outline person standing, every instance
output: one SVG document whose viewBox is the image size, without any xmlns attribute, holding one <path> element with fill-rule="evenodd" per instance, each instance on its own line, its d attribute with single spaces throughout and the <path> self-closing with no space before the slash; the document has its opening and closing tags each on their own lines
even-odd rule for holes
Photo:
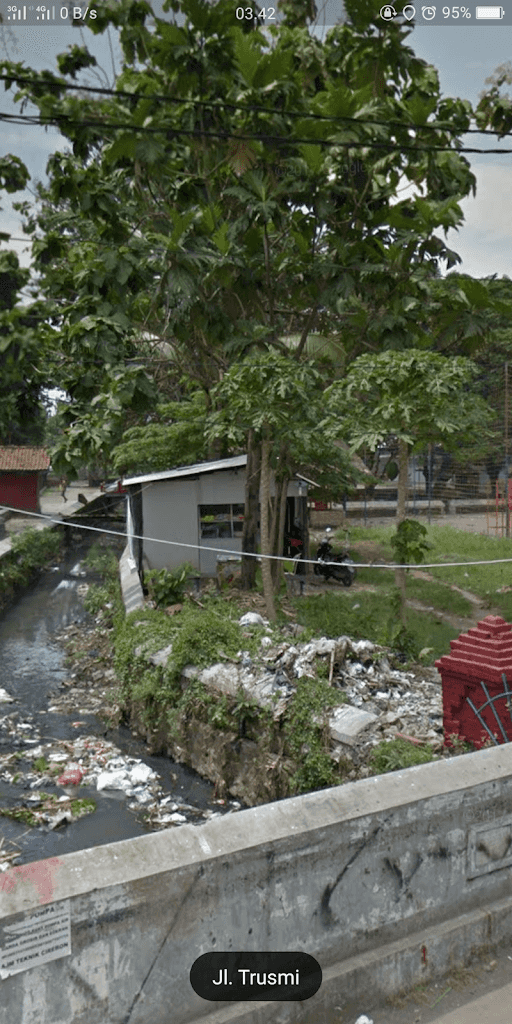
<svg viewBox="0 0 512 1024">
<path fill-rule="evenodd" d="M 60 485 L 61 495 L 64 501 L 67 502 L 66 494 L 67 484 L 67 480 L 65 476 L 63 476 L 60 481 Z"/>
</svg>

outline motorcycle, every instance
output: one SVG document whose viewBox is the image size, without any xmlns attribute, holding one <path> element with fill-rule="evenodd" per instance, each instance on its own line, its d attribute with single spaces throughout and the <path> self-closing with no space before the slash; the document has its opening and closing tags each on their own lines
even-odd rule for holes
<svg viewBox="0 0 512 1024">
<path fill-rule="evenodd" d="M 341 554 L 334 554 L 329 536 L 332 532 L 332 528 L 326 527 L 325 536 L 319 545 L 316 554 L 316 560 L 314 566 L 314 574 L 323 576 L 327 579 L 331 578 L 342 582 L 344 586 L 350 587 L 356 577 L 356 570 L 352 559 L 349 558 L 345 552 Z"/>
</svg>

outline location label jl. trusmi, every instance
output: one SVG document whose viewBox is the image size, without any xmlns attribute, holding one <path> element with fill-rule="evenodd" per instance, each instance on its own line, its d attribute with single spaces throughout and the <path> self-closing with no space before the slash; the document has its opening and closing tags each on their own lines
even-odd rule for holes
<svg viewBox="0 0 512 1024">
<path fill-rule="evenodd" d="M 305 1000 L 317 993 L 322 981 L 322 970 L 316 959 L 305 952 L 212 952 L 203 954 L 194 963 L 190 971 L 190 983 L 195 992 L 204 999 L 215 1001 L 280 1001 Z"/>
</svg>

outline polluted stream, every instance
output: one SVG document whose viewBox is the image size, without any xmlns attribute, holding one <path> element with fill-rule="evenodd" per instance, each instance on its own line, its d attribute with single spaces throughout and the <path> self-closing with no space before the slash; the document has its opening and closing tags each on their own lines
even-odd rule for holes
<svg viewBox="0 0 512 1024">
<path fill-rule="evenodd" d="M 88 584 L 99 579 L 83 562 L 88 547 L 83 546 L 49 569 L 0 619 L 0 872 L 16 865 L 149 834 L 153 831 L 189 823 L 199 825 L 215 816 L 239 809 L 240 803 L 215 800 L 214 786 L 186 767 L 166 757 L 150 755 L 144 742 L 133 737 L 129 729 L 121 725 L 109 730 L 103 718 L 80 707 L 91 702 L 75 693 L 71 712 L 64 696 L 73 680 L 66 665 L 66 651 L 61 639 L 79 642 L 93 622 L 83 606 Z"/>
</svg>

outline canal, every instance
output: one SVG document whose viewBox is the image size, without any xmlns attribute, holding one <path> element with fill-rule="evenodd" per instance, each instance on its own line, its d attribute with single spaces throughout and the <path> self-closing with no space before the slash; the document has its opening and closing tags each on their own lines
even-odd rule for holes
<svg viewBox="0 0 512 1024">
<path fill-rule="evenodd" d="M 144 742 L 134 738 L 124 725 L 109 729 L 99 714 L 67 709 L 63 696 L 70 685 L 65 646 L 56 638 L 69 630 L 77 646 L 93 624 L 83 605 L 87 585 L 98 578 L 83 562 L 91 542 L 76 547 L 42 573 L 40 579 L 0 618 L 0 871 L 11 866 L 144 835 L 156 827 L 176 827 L 188 821 L 198 825 L 215 814 L 230 812 L 241 805 L 216 802 L 213 785 L 189 769 L 164 757 L 150 755 Z M 64 773 L 83 761 L 90 767 L 99 750 L 97 772 L 114 756 L 109 766 L 146 765 L 155 775 L 150 793 L 139 785 L 135 798 L 121 789 L 98 789 L 94 778 L 85 784 L 69 785 Z M 62 813 L 71 807 L 70 801 L 94 800 L 97 809 L 80 817 Z M 139 775 L 144 776 L 144 768 L 138 768 Z M 50 806 L 51 814 L 41 813 Z"/>
</svg>

